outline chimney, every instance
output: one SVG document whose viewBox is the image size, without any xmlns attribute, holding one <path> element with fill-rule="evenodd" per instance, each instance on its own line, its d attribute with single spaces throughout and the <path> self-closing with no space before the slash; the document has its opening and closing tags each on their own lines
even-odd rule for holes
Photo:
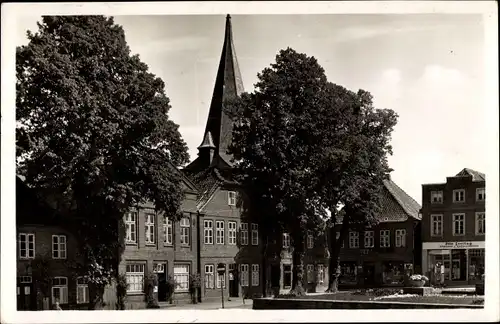
<svg viewBox="0 0 500 324">
<path fill-rule="evenodd" d="M 203 163 L 209 166 L 211 165 L 213 160 L 216 147 L 213 142 L 213 139 L 210 131 L 207 131 L 201 144 L 198 148 L 199 152 L 198 154 L 201 159 Z"/>
</svg>

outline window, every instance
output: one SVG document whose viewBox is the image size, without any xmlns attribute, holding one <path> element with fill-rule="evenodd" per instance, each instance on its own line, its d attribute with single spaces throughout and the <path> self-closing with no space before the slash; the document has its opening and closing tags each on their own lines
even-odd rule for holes
<svg viewBox="0 0 500 324">
<path fill-rule="evenodd" d="M 460 236 L 465 234 L 465 214 L 453 214 L 453 235 L 456 236 Z"/>
<path fill-rule="evenodd" d="M 185 264 L 176 264 L 178 265 L 174 265 L 174 280 L 177 286 L 176 286 L 175 290 L 179 292 L 189 291 L 189 279 L 190 269 L 189 265 Z"/>
<path fill-rule="evenodd" d="M 395 243 L 396 247 L 405 247 L 406 245 L 406 230 L 404 229 L 397 229 L 395 232 Z"/>
<path fill-rule="evenodd" d="M 359 232 L 349 232 L 349 248 L 359 248 Z"/>
<path fill-rule="evenodd" d="M 453 190 L 453 202 L 464 202 L 465 200 L 465 190 L 463 189 L 456 189 L 458 190 Z"/>
<path fill-rule="evenodd" d="M 476 191 L 476 201 L 485 201 L 485 188 L 477 188 Z"/>
<path fill-rule="evenodd" d="M 314 239 L 313 235 L 309 235 L 311 234 L 307 235 L 307 247 L 308 249 L 312 249 L 314 246 Z"/>
<path fill-rule="evenodd" d="M 126 243 L 136 243 L 137 241 L 137 234 L 136 227 L 137 217 L 137 213 L 134 212 L 130 212 L 125 215 L 126 235 Z"/>
<path fill-rule="evenodd" d="M 66 236 L 64 235 L 53 235 L 52 238 L 52 255 L 53 259 L 66 259 Z"/>
<path fill-rule="evenodd" d="M 144 290 L 144 281 L 145 265 L 137 263 L 126 264 L 126 281 L 128 285 L 127 293 L 142 293 Z"/>
<path fill-rule="evenodd" d="M 180 244 L 183 245 L 189 245 L 190 243 L 190 219 L 185 217 L 180 220 Z"/>
<path fill-rule="evenodd" d="M 283 233 L 283 248 L 287 249 L 288 248 L 290 247 L 290 235 L 287 233 Z"/>
<path fill-rule="evenodd" d="M 260 277 L 259 264 L 252 264 L 252 273 L 251 282 L 252 286 L 259 286 L 260 282 L 259 284 Z"/>
<path fill-rule="evenodd" d="M 252 245 L 258 245 L 259 238 L 258 235 L 258 224 L 251 223 L 251 237 Z"/>
<path fill-rule="evenodd" d="M 364 236 L 364 247 L 367 248 L 373 248 L 374 246 L 374 231 L 365 231 Z"/>
<path fill-rule="evenodd" d="M 380 233 L 380 247 L 390 247 L 390 230 L 381 230 Z"/>
<path fill-rule="evenodd" d="M 443 216 L 441 215 L 431 215 L 431 236 L 442 236 L 443 232 L 442 220 Z"/>
<path fill-rule="evenodd" d="M 165 216 L 164 219 L 163 229 L 164 237 L 164 244 L 167 245 L 172 245 L 173 243 L 173 226 L 172 222 L 169 218 Z"/>
<path fill-rule="evenodd" d="M 336 240 L 338 241 L 340 238 L 340 232 L 336 232 Z M 341 241 L 340 244 L 341 244 L 341 248 L 344 248 L 344 241 Z"/>
<path fill-rule="evenodd" d="M 248 245 L 248 223 L 241 223 L 241 245 Z"/>
<path fill-rule="evenodd" d="M 228 194 L 228 205 L 233 206 L 237 205 L 236 204 L 236 192 L 232 191 L 229 191 Z"/>
<path fill-rule="evenodd" d="M 322 264 L 318 264 L 317 267 L 317 271 L 318 283 L 322 283 L 321 284 L 325 282 L 325 272 L 324 265 Z"/>
<path fill-rule="evenodd" d="M 213 221 L 211 220 L 204 220 L 204 244 L 213 244 Z"/>
<path fill-rule="evenodd" d="M 213 289 L 214 287 L 214 265 L 205 265 L 205 288 L 208 289 Z"/>
<path fill-rule="evenodd" d="M 484 235 L 485 233 L 485 213 L 483 212 L 478 212 L 480 213 L 476 213 L 476 235 Z"/>
<path fill-rule="evenodd" d="M 314 265 L 312 264 L 307 264 L 307 282 L 309 283 L 313 283 L 314 281 Z"/>
<path fill-rule="evenodd" d="M 20 233 L 19 236 L 19 245 L 20 253 L 19 255 L 21 259 L 33 259 L 35 256 L 35 234 Z"/>
<path fill-rule="evenodd" d="M 235 222 L 229 221 L 228 224 L 228 244 L 231 245 L 236 245 L 236 235 L 237 223 Z"/>
<path fill-rule="evenodd" d="M 78 277 L 77 280 L 77 303 L 80 304 L 85 303 L 89 303 L 89 293 L 88 282 L 86 278 L 82 277 Z"/>
<path fill-rule="evenodd" d="M 65 277 L 54 277 L 52 280 L 52 304 L 56 304 L 56 300 L 60 304 L 67 304 L 68 302 L 68 287 L 67 278 Z"/>
<path fill-rule="evenodd" d="M 224 221 L 216 221 L 216 244 L 224 244 Z"/>
<path fill-rule="evenodd" d="M 155 214 L 146 214 L 145 217 L 145 243 L 150 245 L 155 243 Z"/>
<path fill-rule="evenodd" d="M 443 191 L 431 191 L 431 203 L 442 203 L 443 201 Z"/>
<path fill-rule="evenodd" d="M 242 287 L 248 287 L 249 285 L 249 265 L 247 264 L 241 264 L 240 267 L 241 278 L 241 282 L 240 283 Z"/>
<path fill-rule="evenodd" d="M 224 272 L 221 276 L 218 272 L 217 275 L 217 277 L 216 288 L 220 289 L 222 284 L 222 288 L 226 288 L 226 273 Z"/>
<path fill-rule="evenodd" d="M 154 262 L 153 265 L 153 273 L 165 273 L 166 263 L 162 262 Z"/>
</svg>

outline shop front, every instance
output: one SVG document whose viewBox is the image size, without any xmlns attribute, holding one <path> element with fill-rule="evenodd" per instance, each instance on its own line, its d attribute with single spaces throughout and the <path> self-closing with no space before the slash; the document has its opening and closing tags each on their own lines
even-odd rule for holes
<svg viewBox="0 0 500 324">
<path fill-rule="evenodd" d="M 485 255 L 485 241 L 460 241 L 458 242 L 424 242 L 422 246 L 423 250 L 423 268 L 426 269 L 426 275 L 430 278 L 431 284 L 459 285 L 464 284 L 474 284 L 479 281 L 484 273 Z"/>
</svg>

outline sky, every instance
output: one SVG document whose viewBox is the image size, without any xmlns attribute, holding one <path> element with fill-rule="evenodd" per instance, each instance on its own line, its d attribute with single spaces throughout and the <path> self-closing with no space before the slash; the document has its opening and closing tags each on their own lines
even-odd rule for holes
<svg viewBox="0 0 500 324">
<path fill-rule="evenodd" d="M 421 184 L 445 182 L 447 176 L 453 176 L 465 167 L 484 172 L 488 168 L 487 111 L 483 102 L 485 87 L 484 42 L 484 28 L 481 14 L 334 14 L 312 15 L 232 15 L 232 20 L 234 44 L 246 92 L 252 92 L 258 73 L 273 62 L 279 50 L 289 47 L 316 58 L 323 67 L 329 80 L 355 91 L 361 88 L 372 93 L 376 107 L 393 109 L 400 117 L 392 135 L 393 155 L 389 157 L 390 166 L 394 169 L 390 177 L 417 202 L 421 203 Z M 223 42 L 226 15 L 157 15 L 153 16 L 115 16 L 115 22 L 123 26 L 132 53 L 140 55 L 151 71 L 166 83 L 166 93 L 171 101 L 170 117 L 180 126 L 180 131 L 189 148 L 191 160 L 197 157 L 197 148 L 202 140 Z M 16 38 L 18 45 L 27 44 L 26 30 L 36 31 L 37 16 L 24 16 L 17 19 Z"/>
</svg>

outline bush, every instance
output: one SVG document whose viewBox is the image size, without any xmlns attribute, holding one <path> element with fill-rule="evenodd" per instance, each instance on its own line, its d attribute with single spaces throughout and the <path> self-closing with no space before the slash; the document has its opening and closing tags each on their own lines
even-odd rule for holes
<svg viewBox="0 0 500 324">
<path fill-rule="evenodd" d="M 128 284 L 126 280 L 126 276 L 122 274 L 121 274 L 117 276 L 116 287 L 116 294 L 117 298 L 116 309 L 119 310 L 125 310 L 125 305 L 127 294 Z"/>
<path fill-rule="evenodd" d="M 146 308 L 159 308 L 157 301 L 154 295 L 154 287 L 158 285 L 158 279 L 156 274 L 152 273 L 151 273 L 146 277 L 145 282 L 145 290 Z"/>
</svg>

